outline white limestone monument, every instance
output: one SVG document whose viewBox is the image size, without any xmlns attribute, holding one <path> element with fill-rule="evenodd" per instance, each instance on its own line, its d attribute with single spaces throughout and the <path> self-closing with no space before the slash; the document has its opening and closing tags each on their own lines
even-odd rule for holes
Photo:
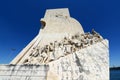
<svg viewBox="0 0 120 80">
<path fill-rule="evenodd" d="M 98 33 L 93 29 L 91 30 L 93 31 L 85 33 L 80 23 L 75 19 L 70 16 L 69 11 L 66 7 L 62 9 L 50 9 L 46 10 L 45 16 L 40 21 L 42 25 L 38 35 L 15 57 L 11 62 L 10 64 L 19 66 L 22 65 L 22 66 L 27 65 L 27 67 L 31 66 L 32 65 L 38 65 L 40 70 L 36 71 L 36 75 L 39 74 L 44 74 L 44 78 L 39 78 L 35 77 L 35 73 L 34 72 L 34 76 L 29 74 L 29 80 L 109 80 L 109 44 L 107 39 L 105 39 Z M 16 74 L 14 78 L 16 77 L 16 80 L 21 80 Z M 25 78 L 21 79 L 24 80 L 28 80 Z M 36 70 L 36 67 L 33 69 Z M 25 67 L 24 70 L 26 69 Z M 13 80 L 15 79 L 10 79 Z"/>
</svg>

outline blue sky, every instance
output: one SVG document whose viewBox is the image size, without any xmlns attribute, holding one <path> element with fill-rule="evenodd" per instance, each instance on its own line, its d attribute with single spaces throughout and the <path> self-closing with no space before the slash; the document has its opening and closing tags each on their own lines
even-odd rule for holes
<svg viewBox="0 0 120 80">
<path fill-rule="evenodd" d="M 93 28 L 103 36 L 103 37 L 108 39 L 110 43 L 110 64 L 111 66 L 115 65 L 116 66 L 120 66 L 120 52 L 119 54 L 120 47 L 119 49 L 120 41 L 120 4 L 119 6 L 120 1 L 118 0 L 73 0 L 1 0 L 0 3 L 0 64 L 7 64 L 24 48 L 38 33 L 40 28 L 40 24 L 39 20 L 43 17 L 46 9 L 63 8 L 69 8 L 71 16 L 78 20 L 81 24 L 83 27 L 85 32 L 90 32 L 92 28 Z"/>
</svg>

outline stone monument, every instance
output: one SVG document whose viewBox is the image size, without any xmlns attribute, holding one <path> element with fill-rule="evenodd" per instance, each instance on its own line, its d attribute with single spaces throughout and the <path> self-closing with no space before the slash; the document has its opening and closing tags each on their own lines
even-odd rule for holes
<svg viewBox="0 0 120 80">
<path fill-rule="evenodd" d="M 38 68 L 41 69 L 43 74 L 44 74 L 44 79 L 42 78 L 34 78 L 31 76 L 30 80 L 109 80 L 109 45 L 108 40 L 103 38 L 100 34 L 95 31 L 93 28 L 91 32 L 89 32 L 85 33 L 80 23 L 75 19 L 71 17 L 67 8 L 62 8 L 64 9 L 50 9 L 46 11 L 44 18 L 43 17 L 40 21 L 42 25 L 38 35 L 15 57 L 16 58 L 12 60 L 10 64 L 15 65 L 28 65 L 26 66 L 33 65 L 38 65 L 44 67 L 44 69 L 42 68 Z M 22 80 L 27 80 L 23 78 Z M 21 79 L 16 79 L 19 80 Z"/>
</svg>

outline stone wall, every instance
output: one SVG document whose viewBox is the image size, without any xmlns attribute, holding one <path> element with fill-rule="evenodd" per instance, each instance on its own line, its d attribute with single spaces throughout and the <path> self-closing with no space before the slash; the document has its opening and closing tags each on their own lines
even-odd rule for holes
<svg viewBox="0 0 120 80">
<path fill-rule="evenodd" d="M 49 69 L 47 77 L 47 80 L 109 80 L 109 53 L 108 40 L 104 40 L 102 41 L 97 43 L 82 49 L 75 52 L 64 57 L 62 57 L 59 59 L 55 61 L 49 63 Z"/>
<path fill-rule="evenodd" d="M 46 80 L 47 70 L 48 72 L 48 66 L 46 65 L 0 65 L 0 80 Z"/>
<path fill-rule="evenodd" d="M 60 58 L 50 62 L 48 64 L 44 65 L 27 65 L 29 64 L 23 65 L 0 65 L 0 80 L 109 80 L 109 49 L 108 40 L 104 40 L 102 41 L 97 43 L 86 47 L 87 48 L 83 48 L 65 56 L 61 57 Z"/>
</svg>

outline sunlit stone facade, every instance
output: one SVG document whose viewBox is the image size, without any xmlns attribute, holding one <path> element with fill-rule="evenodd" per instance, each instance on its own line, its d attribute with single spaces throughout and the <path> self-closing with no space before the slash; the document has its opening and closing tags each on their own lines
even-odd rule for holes
<svg viewBox="0 0 120 80">
<path fill-rule="evenodd" d="M 8 66 L 8 68 L 2 66 L 0 73 L 0 77 L 3 77 L 0 80 L 4 80 L 3 79 L 4 76 L 1 75 L 6 75 L 5 71 L 4 73 L 4 68 L 11 71 L 9 73 L 10 76 L 7 76 L 12 80 L 20 80 L 20 78 L 16 79 L 18 74 L 22 76 L 24 75 L 23 79 L 21 80 L 28 80 L 24 77 L 27 77 L 27 73 L 29 75 L 29 79 L 32 80 L 109 80 L 109 44 L 107 39 L 105 39 L 98 33 L 97 33 L 93 28 L 91 32 L 87 32 L 85 33 L 80 23 L 75 19 L 71 17 L 67 8 L 64 9 L 53 9 L 47 10 L 44 17 L 40 21 L 42 25 L 39 33 L 13 60 L 10 64 L 15 65 L 19 65 L 21 66 L 19 68 L 21 69 L 16 69 L 14 70 L 18 70 L 18 72 L 13 71 L 14 69 L 15 66 L 13 68 L 13 65 L 11 70 Z M 28 65 L 26 66 L 28 67 L 24 66 L 22 70 L 28 73 L 21 72 L 22 69 L 20 68 L 22 65 Z M 33 78 L 37 75 L 38 77 L 42 76 L 40 75 L 43 74 L 42 78 Z M 40 70 L 37 71 L 39 72 L 34 73 L 37 69 L 36 64 Z M 29 73 L 28 70 L 33 70 L 33 72 Z M 30 65 L 35 68 L 30 69 Z M 13 79 L 13 74 L 15 79 Z"/>
</svg>

